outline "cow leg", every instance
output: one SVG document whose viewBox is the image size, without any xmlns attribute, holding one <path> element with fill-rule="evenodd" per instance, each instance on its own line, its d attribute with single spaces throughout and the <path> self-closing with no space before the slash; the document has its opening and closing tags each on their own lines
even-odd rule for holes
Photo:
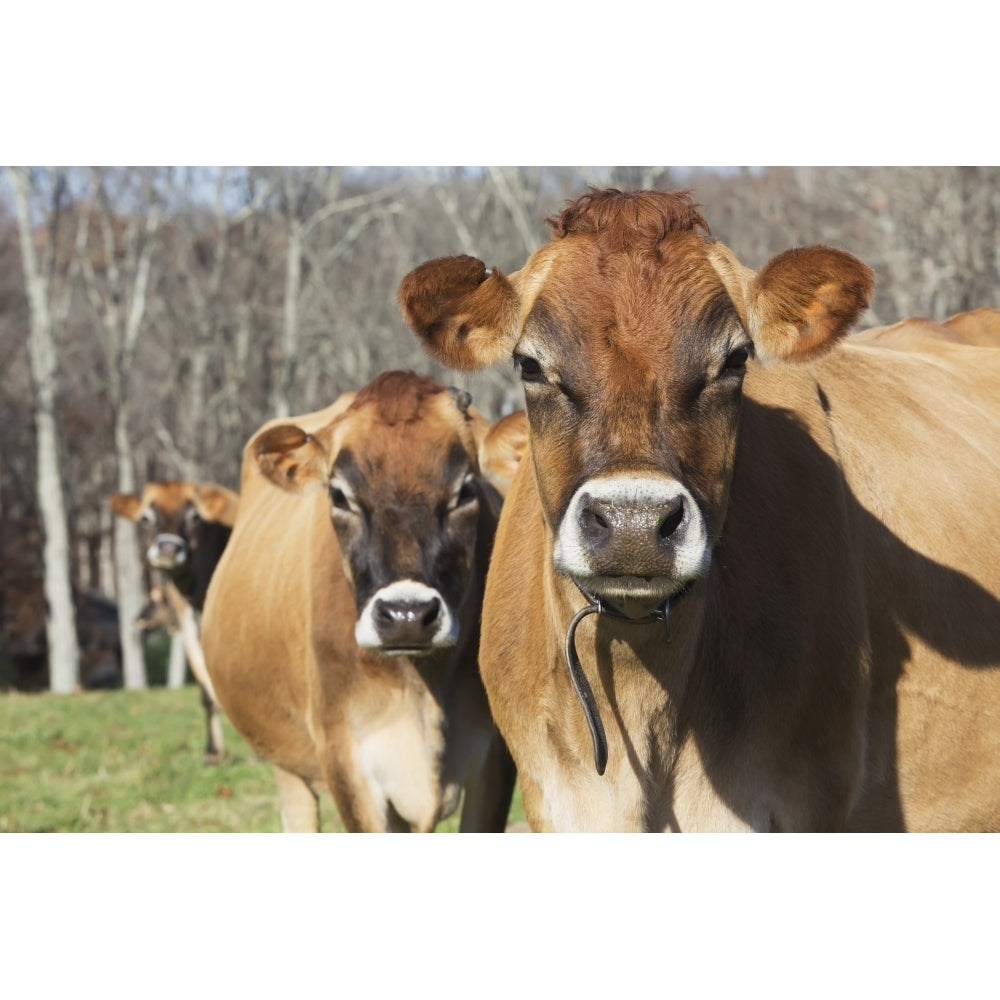
<svg viewBox="0 0 1000 1000">
<path fill-rule="evenodd" d="M 206 716 L 206 727 L 207 733 L 205 755 L 202 762 L 206 765 L 217 765 L 225 754 L 224 740 L 220 709 L 205 689 L 199 684 L 202 705 Z"/>
<path fill-rule="evenodd" d="M 318 797 L 302 778 L 275 765 L 275 773 L 279 794 L 280 809 L 283 832 L 290 833 L 319 833 L 319 821 Z"/>
<path fill-rule="evenodd" d="M 179 616 L 182 637 L 188 661 L 201 691 L 201 699 L 206 717 L 206 748 L 203 763 L 207 765 L 217 764 L 225 754 L 224 739 L 221 718 L 221 713 L 208 672 L 199 635 L 200 626 L 198 618 L 190 606 L 186 606 Z"/>
<path fill-rule="evenodd" d="M 505 831 L 516 779 L 515 765 L 506 745 L 498 733 L 492 739 L 482 766 L 477 773 L 466 785 L 459 832 L 501 832 Z"/>
</svg>

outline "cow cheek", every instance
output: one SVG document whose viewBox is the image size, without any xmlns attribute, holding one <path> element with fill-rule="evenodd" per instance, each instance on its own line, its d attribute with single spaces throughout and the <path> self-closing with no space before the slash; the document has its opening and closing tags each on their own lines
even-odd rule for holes
<svg viewBox="0 0 1000 1000">
<path fill-rule="evenodd" d="M 336 517 L 332 520 L 339 551 L 341 570 L 354 596 L 358 614 L 374 590 L 372 575 L 364 559 L 366 531 L 357 519 L 341 519 Z"/>
<path fill-rule="evenodd" d="M 468 508 L 450 514 L 448 526 L 442 533 L 444 542 L 435 554 L 433 561 L 433 584 L 441 593 L 450 608 L 457 609 L 461 604 L 468 588 L 475 553 L 478 525 L 478 505 L 473 505 Z"/>
<path fill-rule="evenodd" d="M 738 424 L 738 409 L 719 414 L 715 420 L 707 424 L 693 423 L 679 439 L 677 453 L 683 480 L 701 507 L 709 525 L 719 527 L 724 519 L 734 470 Z"/>
<path fill-rule="evenodd" d="M 538 494 L 542 508 L 543 516 L 550 531 L 556 532 L 583 473 L 583 468 L 578 437 L 580 428 L 572 429 L 565 424 L 543 425 L 540 431 L 536 430 L 537 423 L 532 423 L 533 446 L 531 452 L 531 460 Z"/>
</svg>

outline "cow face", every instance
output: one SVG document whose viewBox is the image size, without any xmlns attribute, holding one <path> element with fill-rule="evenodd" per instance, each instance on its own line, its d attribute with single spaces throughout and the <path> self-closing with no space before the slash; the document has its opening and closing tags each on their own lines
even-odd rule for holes
<svg viewBox="0 0 1000 1000">
<path fill-rule="evenodd" d="M 130 494 L 117 494 L 110 498 L 109 505 L 116 514 L 139 524 L 146 560 L 151 567 L 169 572 L 178 572 L 187 566 L 198 543 L 198 526 L 201 521 L 233 524 L 235 499 L 231 492 L 215 485 L 176 481 L 146 483 L 140 498 Z"/>
<path fill-rule="evenodd" d="M 706 225 L 687 195 L 605 192 L 586 196 L 553 221 L 554 238 L 509 279 L 468 256 L 432 261 L 405 277 L 398 296 L 407 321 L 439 361 L 461 368 L 478 367 L 511 355 L 524 385 L 532 461 L 542 513 L 551 535 L 554 570 L 627 615 L 640 617 L 662 605 L 705 574 L 722 527 L 735 456 L 742 384 L 749 359 L 788 360 L 814 356 L 848 331 L 871 294 L 871 272 L 849 255 L 820 246 L 779 255 L 759 275 L 742 266 L 727 247 L 709 240 Z"/>
<path fill-rule="evenodd" d="M 328 490 L 330 516 L 342 557 L 343 570 L 353 590 L 357 611 L 355 634 L 358 646 L 391 655 L 420 655 L 456 645 L 459 639 L 459 612 L 469 588 L 481 524 L 481 508 L 496 501 L 480 472 L 479 453 L 490 425 L 471 408 L 468 395 L 411 373 L 389 372 L 358 392 L 350 407 L 314 436 L 288 424 L 267 429 L 255 443 L 254 455 L 263 474 L 285 489 L 306 492 L 323 486 Z"/>
</svg>

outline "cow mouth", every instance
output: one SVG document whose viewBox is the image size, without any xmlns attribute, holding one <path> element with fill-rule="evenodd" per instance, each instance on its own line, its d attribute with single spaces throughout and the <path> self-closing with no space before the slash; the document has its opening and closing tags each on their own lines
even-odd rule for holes
<svg viewBox="0 0 1000 1000">
<path fill-rule="evenodd" d="M 370 651 L 389 657 L 401 657 L 416 658 L 428 656 L 452 647 L 455 643 L 442 643 L 438 642 L 419 645 L 377 645 L 365 647 Z"/>
<path fill-rule="evenodd" d="M 675 607 L 692 589 L 695 580 L 681 581 L 660 577 L 644 577 L 629 575 L 615 576 L 571 577 L 580 591 L 593 602 L 598 603 L 604 612 L 632 621 L 639 621 L 662 614 Z"/>
</svg>

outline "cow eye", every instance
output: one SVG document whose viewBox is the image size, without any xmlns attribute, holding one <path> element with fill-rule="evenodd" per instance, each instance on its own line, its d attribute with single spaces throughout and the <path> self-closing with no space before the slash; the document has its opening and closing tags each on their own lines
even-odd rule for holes
<svg viewBox="0 0 1000 1000">
<path fill-rule="evenodd" d="M 727 370 L 739 371 L 744 369 L 750 355 L 750 351 L 748 347 L 742 346 L 731 351 L 726 360 L 725 366 Z"/>
<path fill-rule="evenodd" d="M 143 510 L 141 516 L 142 521 L 148 524 L 155 524 L 156 516 L 152 509 L 146 508 L 148 509 Z"/>
<path fill-rule="evenodd" d="M 463 482 L 456 496 L 455 505 L 456 508 L 468 505 L 478 499 L 478 493 L 476 487 L 475 480 L 470 477 Z"/>
<path fill-rule="evenodd" d="M 527 382 L 539 383 L 545 381 L 541 366 L 537 360 L 531 357 L 520 354 L 514 354 L 515 365 L 518 367 L 522 381 Z"/>
<path fill-rule="evenodd" d="M 331 483 L 329 490 L 332 506 L 336 509 L 349 512 L 351 511 L 350 503 L 346 494 L 341 488 Z"/>
</svg>

